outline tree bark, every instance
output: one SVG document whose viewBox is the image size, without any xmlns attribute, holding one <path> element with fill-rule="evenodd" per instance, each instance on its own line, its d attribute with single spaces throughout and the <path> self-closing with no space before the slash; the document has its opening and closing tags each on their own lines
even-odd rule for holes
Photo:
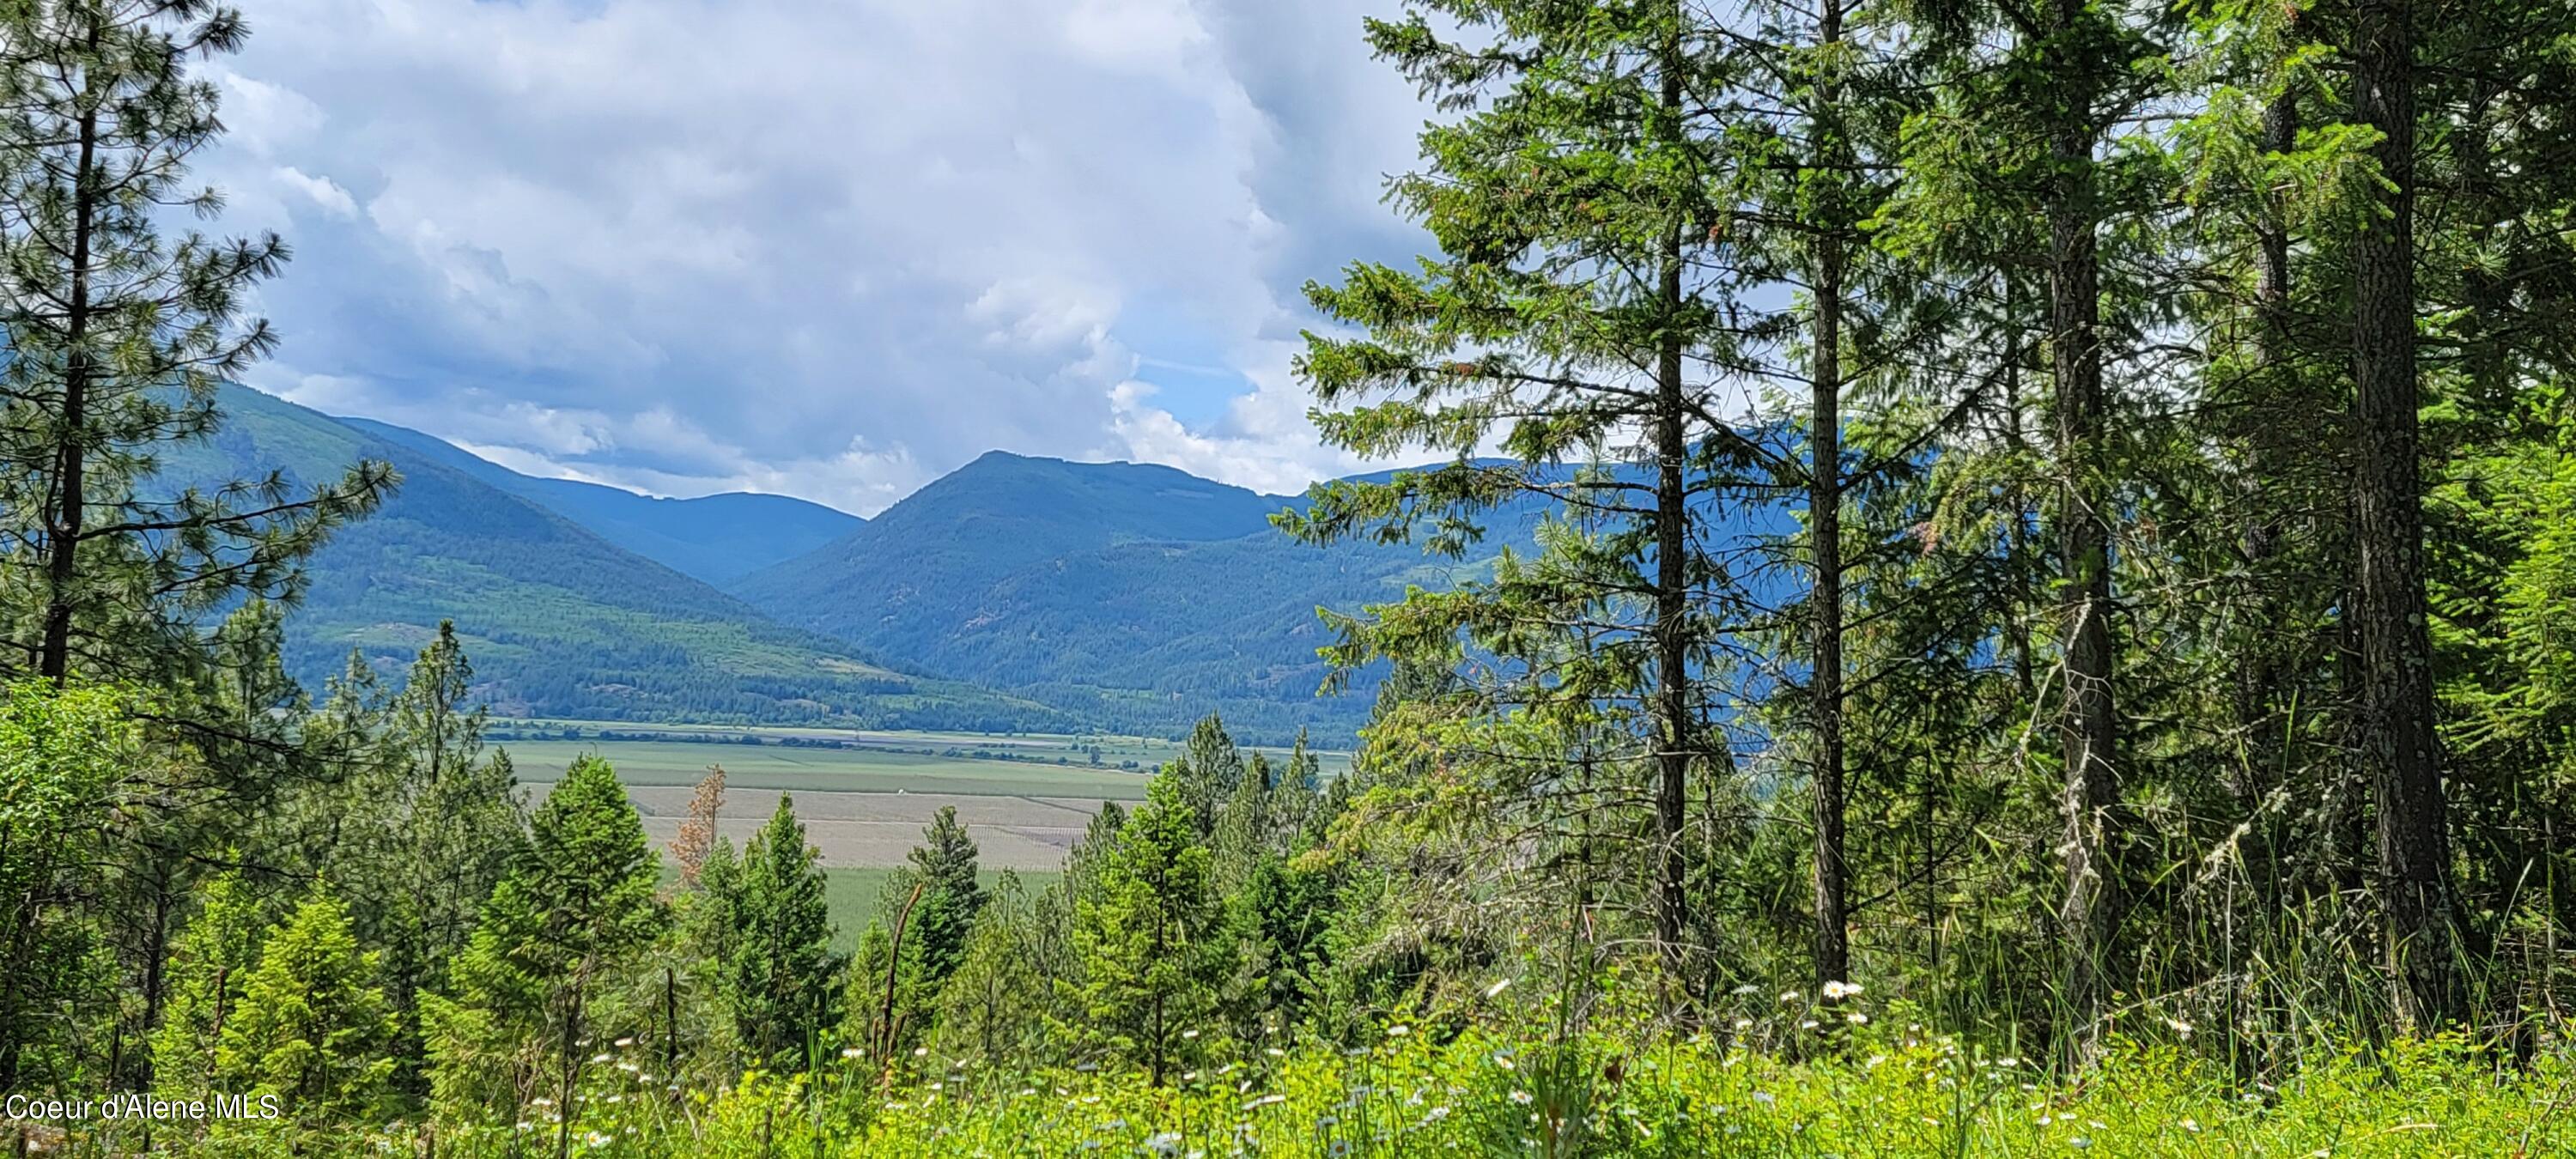
<svg viewBox="0 0 2576 1159">
<path fill-rule="evenodd" d="M 2060 83 L 2051 151 L 2056 170 L 2048 191 L 2051 353 L 2061 499 L 2059 532 L 2065 695 L 2059 721 L 2064 759 L 2060 801 L 2065 885 L 2058 916 L 2066 955 L 2063 997 L 2072 1025 L 2067 1041 L 2078 1061 L 2089 1061 L 2095 1051 L 2121 881 L 2111 857 L 2111 823 L 2119 792 L 2116 770 L 2117 723 L 2113 684 L 2115 657 L 2110 628 L 2109 498 L 2104 487 L 2105 400 L 2099 334 L 2099 268 L 2093 151 L 2100 131 L 2094 122 L 2096 63 L 2070 48 L 2052 50 Z M 2087 18 L 2084 0 L 2057 0 L 2052 10 L 2054 43 L 2071 46 L 2081 41 L 2075 30 Z"/>
<path fill-rule="evenodd" d="M 1684 938 L 1687 921 L 1685 838 L 1688 769 L 1694 742 L 1689 700 L 1691 637 L 1688 621 L 1686 440 L 1682 318 L 1682 235 L 1679 221 L 1666 228 L 1657 292 L 1663 320 L 1657 348 L 1655 433 L 1658 468 L 1656 496 L 1657 563 L 1653 641 L 1658 667 L 1654 704 L 1657 780 L 1654 795 L 1654 921 L 1659 953 L 1667 982 L 1688 993 Z M 1682 113 L 1681 56 L 1676 5 L 1675 26 L 1665 45 L 1661 98 L 1663 117 L 1674 134 Z"/>
<path fill-rule="evenodd" d="M 2418 397 L 2412 228 L 2415 130 L 2413 13 L 2409 0 L 2362 0 L 2354 5 L 2354 96 L 2357 118 L 2383 135 L 2374 150 L 2386 185 L 2380 196 L 2381 218 L 2363 231 L 2355 246 L 2354 415 L 2358 464 L 2355 501 L 2360 623 L 2365 681 L 2366 758 L 2373 763 L 2386 961 L 2393 1000 L 2401 1025 L 2426 1031 L 2457 1019 L 2464 1012 L 2454 960 L 2457 944 L 2425 594 L 2417 439 Z"/>
<path fill-rule="evenodd" d="M 85 347 L 91 312 L 89 274 L 96 213 L 91 179 L 99 133 L 97 109 L 90 106 L 79 117 L 79 149 L 73 199 L 74 235 L 70 261 L 71 285 L 65 313 L 66 358 L 61 426 L 57 436 L 53 508 L 46 532 L 48 602 L 39 659 L 39 676 L 61 686 L 68 678 L 69 649 L 74 613 L 78 546 L 81 541 L 86 507 L 86 449 L 83 444 L 91 369 Z M 93 25 L 89 43 L 96 48 L 97 30 Z"/>
<path fill-rule="evenodd" d="M 1813 769 L 1815 954 L 1818 985 L 1850 979 L 1847 904 L 1843 641 L 1843 564 L 1840 539 L 1842 493 L 1840 419 L 1842 297 L 1845 260 L 1839 213 L 1821 223 L 1814 268 L 1809 481 L 1810 535 L 1813 557 L 1813 669 L 1810 692 L 1815 763 Z M 1818 87 L 1817 131 L 1824 137 L 1820 158 L 1832 170 L 1844 160 L 1835 124 L 1838 88 L 1829 80 Z M 1829 49 L 1842 39 L 1841 0 L 1825 0 L 1819 16 L 1818 47 Z"/>
</svg>

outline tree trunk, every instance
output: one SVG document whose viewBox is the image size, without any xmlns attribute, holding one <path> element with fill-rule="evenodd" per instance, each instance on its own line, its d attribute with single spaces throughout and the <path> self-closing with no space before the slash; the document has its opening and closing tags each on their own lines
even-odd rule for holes
<svg viewBox="0 0 2576 1159">
<path fill-rule="evenodd" d="M 84 111 L 79 120 L 79 153 L 73 198 L 74 234 L 71 258 L 71 286 L 65 314 L 66 359 L 61 424 L 57 436 L 53 509 L 46 532 L 48 601 L 39 661 L 39 675 L 59 685 L 67 681 L 77 567 L 77 551 L 82 535 L 86 504 L 84 428 L 86 423 L 90 366 L 85 348 L 91 311 L 89 278 L 95 213 L 91 182 L 98 136 L 97 112 L 94 106 Z M 93 26 L 90 45 L 95 48 L 97 37 Z"/>
<path fill-rule="evenodd" d="M 2107 617 L 2110 613 L 2109 497 L 2104 487 L 2105 404 L 2099 333 L 2099 267 L 2092 156 L 2098 132 L 2093 122 L 2092 61 L 2079 57 L 2057 61 L 2063 103 L 2051 145 L 2057 171 L 2048 193 L 2051 342 L 2061 495 L 2059 541 L 2063 584 L 2060 608 L 2064 639 L 2062 843 L 2065 879 L 2059 918 L 2066 956 L 2063 997 L 2072 1026 L 2067 1041 L 2078 1061 L 2089 1061 L 2095 1051 L 2120 884 L 2111 856 L 2111 816 L 2118 800 L 2113 643 Z M 2075 28 L 2086 18 L 2083 0 L 2057 0 L 2053 30 L 2062 44 L 2076 43 Z"/>
<path fill-rule="evenodd" d="M 1686 439 L 1684 427 L 1682 229 L 1678 219 L 1665 234 L 1657 294 L 1663 317 L 1656 369 L 1655 439 L 1658 468 L 1656 491 L 1657 565 L 1653 638 L 1658 667 L 1655 703 L 1657 785 L 1654 794 L 1654 922 L 1666 983 L 1688 994 L 1684 938 L 1687 922 L 1685 838 L 1688 771 L 1693 744 L 1689 699 L 1691 636 L 1688 624 Z M 1682 105 L 1678 24 L 1665 45 L 1661 99 L 1663 114 L 1677 134 Z"/>
<path fill-rule="evenodd" d="M 1843 566 L 1840 539 L 1842 493 L 1840 423 L 1843 225 L 1838 215 L 1821 223 L 1813 286 L 1811 461 L 1809 472 L 1810 537 L 1813 555 L 1813 670 L 1811 681 L 1813 743 L 1815 954 L 1818 985 L 1850 979 L 1847 904 L 1843 657 Z M 1829 49 L 1841 39 L 1842 8 L 1839 0 L 1825 0 L 1819 19 L 1818 47 Z M 1834 143 L 1837 88 L 1829 81 L 1819 87 L 1818 132 Z M 1830 167 L 1842 162 L 1841 150 L 1829 142 L 1822 158 Z"/>
<path fill-rule="evenodd" d="M 2362 0 L 2354 6 L 2354 94 L 2357 118 L 2384 136 L 2374 151 L 2389 187 L 2381 195 L 2382 218 L 2364 230 L 2355 247 L 2354 414 L 2358 463 L 2355 500 L 2360 622 L 2365 678 L 2366 758 L 2373 762 L 2386 961 L 2400 1024 L 2427 1031 L 2461 1016 L 2463 1003 L 2454 966 L 2457 934 L 2449 879 L 2446 808 L 2437 742 L 2422 551 L 2421 484 L 2417 459 L 2418 394 L 2413 269 L 2414 40 L 2410 0 Z"/>
</svg>

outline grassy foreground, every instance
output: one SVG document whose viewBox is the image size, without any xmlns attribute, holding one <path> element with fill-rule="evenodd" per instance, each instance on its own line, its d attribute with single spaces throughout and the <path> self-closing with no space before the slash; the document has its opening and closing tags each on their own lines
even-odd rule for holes
<svg viewBox="0 0 2576 1159">
<path fill-rule="evenodd" d="M 569 1154 L 608 1156 L 1393 1156 L 1510 1155 L 1578 1156 L 2538 1156 L 2576 1153 L 2568 1112 L 2576 1071 L 2559 1052 L 2514 1069 L 2452 1042 L 2401 1045 L 2371 1062 L 2354 1053 L 2319 1059 L 2279 1085 L 2234 1083 L 2172 1049 L 2123 1044 L 2093 1076 L 2072 1085 L 2046 1082 L 2026 1060 L 1990 1056 L 1903 1028 L 1867 1027 L 1808 1061 L 1694 1041 L 1632 1051 L 1601 1037 L 1572 1050 L 1471 1031 L 1443 1043 L 1395 1025 L 1375 1047 L 1343 1051 L 1308 1049 L 1176 1073 L 1172 1086 L 1151 1088 L 1137 1075 L 1080 1070 L 1011 1076 L 948 1068 L 882 1085 L 871 1059 L 845 1056 L 827 1063 L 816 1082 L 751 1075 L 725 1092 L 673 1091 L 653 1074 L 647 1048 L 605 1050 L 569 1137 Z M 293 1139 L 269 1129 L 224 1128 L 180 1149 L 215 1154 L 344 1153 L 421 1154 L 433 1137 L 438 1155 L 553 1155 L 560 1121 L 542 1104 L 521 1124 L 430 1131 L 398 1125 L 372 1138 Z"/>
</svg>

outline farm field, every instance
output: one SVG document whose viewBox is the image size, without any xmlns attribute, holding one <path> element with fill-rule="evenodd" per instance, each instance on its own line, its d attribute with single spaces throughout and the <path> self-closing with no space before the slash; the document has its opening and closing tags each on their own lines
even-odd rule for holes
<svg viewBox="0 0 2576 1159">
<path fill-rule="evenodd" d="M 1068 766 L 1089 767 L 1095 749 L 1101 765 L 1114 771 L 1149 772 L 1180 752 L 1180 743 L 1157 738 L 1121 736 L 1019 733 L 1002 734 L 932 731 L 908 732 L 819 727 L 668 724 L 539 719 L 494 719 L 489 725 L 496 742 L 515 746 L 563 741 L 608 745 L 706 742 L 749 750 L 775 746 L 797 752 L 883 753 L 887 755 L 940 756 L 1014 764 L 1052 764 L 1061 757 Z M 1349 753 L 1318 749 L 1316 753 L 1323 776 L 1338 776 L 1349 768 Z M 1246 748 L 1245 752 L 1261 751 L 1276 761 L 1285 759 L 1288 749 L 1273 747 Z M 805 748 L 805 742 L 829 742 L 849 748 Z M 763 742 L 758 746 L 742 743 L 746 737 Z M 575 739 L 561 736 L 567 730 L 580 734 Z"/>
<path fill-rule="evenodd" d="M 596 753 L 610 761 L 628 786 L 693 786 L 711 766 L 722 765 L 732 791 L 768 790 L 1011 796 L 1068 796 L 1098 799 L 1142 799 L 1147 777 L 1115 768 L 942 756 L 880 749 L 797 747 L 703 741 L 585 740 L 511 740 L 495 742 L 509 753 L 523 782 L 552 782 L 578 755 Z"/>
<path fill-rule="evenodd" d="M 781 794 L 790 796 L 827 871 L 884 871 L 900 865 L 940 807 L 954 807 L 978 844 L 984 867 L 1025 873 L 1057 870 L 1103 800 L 1140 801 L 1147 777 L 1113 768 L 927 755 L 883 749 L 793 747 L 718 740 L 504 740 L 520 780 L 541 794 L 577 756 L 597 752 L 619 771 L 653 841 L 667 844 L 685 816 L 694 786 L 712 764 L 727 769 L 727 800 L 719 814 L 718 831 L 740 845 L 773 814 Z"/>
</svg>

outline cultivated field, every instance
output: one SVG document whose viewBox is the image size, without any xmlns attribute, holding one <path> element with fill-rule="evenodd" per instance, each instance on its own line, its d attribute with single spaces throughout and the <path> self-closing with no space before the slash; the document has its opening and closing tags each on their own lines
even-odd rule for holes
<svg viewBox="0 0 2576 1159">
<path fill-rule="evenodd" d="M 1179 752 L 1172 742 L 1137 738 L 865 732 L 824 729 L 501 721 L 494 728 L 525 784 L 548 785 L 578 756 L 593 752 L 609 760 L 626 783 L 656 840 L 668 840 L 685 812 L 692 788 L 712 765 L 728 773 L 728 796 L 719 829 L 739 842 L 771 815 L 780 793 L 790 795 L 826 867 L 852 869 L 896 867 L 940 806 L 955 806 L 978 842 L 985 866 L 1026 871 L 1056 869 L 1103 800 L 1141 801 L 1150 770 Z M 1321 753 L 1324 775 L 1338 775 L 1349 767 L 1347 753 Z M 558 739 L 569 729 L 582 739 Z"/>
</svg>

